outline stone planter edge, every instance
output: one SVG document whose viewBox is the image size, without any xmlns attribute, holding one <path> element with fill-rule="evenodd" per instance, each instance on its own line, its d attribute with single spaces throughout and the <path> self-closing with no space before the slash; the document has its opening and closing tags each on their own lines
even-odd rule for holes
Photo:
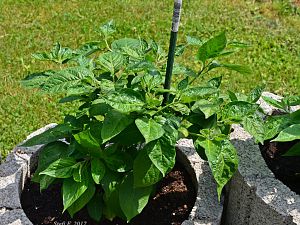
<svg viewBox="0 0 300 225">
<path fill-rule="evenodd" d="M 260 152 L 259 146 L 255 144 L 252 136 L 239 126 L 234 126 L 234 131 L 231 135 L 231 140 L 238 152 L 239 160 L 239 167 L 237 172 L 226 189 L 227 194 L 226 201 L 225 224 L 228 225 L 256 225 L 260 224 L 269 225 L 300 225 L 300 196 L 293 192 L 285 185 L 281 181 L 277 180 L 272 172 L 267 166 Z M 275 108 L 270 106 L 264 101 L 261 98 L 258 102 L 267 114 L 270 114 Z M 266 92 L 262 94 L 276 99 L 280 99 L 282 97 Z M 300 107 L 293 107 L 294 111 Z"/>
<path fill-rule="evenodd" d="M 39 151 L 43 148 L 43 144 L 38 146 L 28 147 L 21 147 L 17 146 L 7 157 L 5 162 L 0 165 L 0 217 L 1 225 L 32 225 L 31 221 L 28 219 L 23 210 L 20 201 L 20 196 L 26 180 L 31 174 L 32 171 L 37 163 L 38 155 Z M 180 139 L 177 145 L 177 157 L 180 162 L 184 164 L 187 170 L 193 179 L 193 182 L 197 191 L 197 198 L 194 206 L 189 216 L 189 219 L 183 222 L 182 225 L 220 225 L 221 223 L 223 208 L 223 198 L 220 204 L 217 199 L 216 186 L 209 167 L 207 163 L 199 157 L 194 148 L 191 140 L 185 139 Z M 50 124 L 30 134 L 27 138 L 28 139 L 45 131 L 50 128 L 56 126 L 56 124 Z"/>
</svg>

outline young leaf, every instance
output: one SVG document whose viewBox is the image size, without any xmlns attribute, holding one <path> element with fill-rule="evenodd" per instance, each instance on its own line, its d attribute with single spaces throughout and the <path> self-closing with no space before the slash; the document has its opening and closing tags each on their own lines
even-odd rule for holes
<svg viewBox="0 0 300 225">
<path fill-rule="evenodd" d="M 285 154 L 282 155 L 285 156 L 300 156 L 300 142 L 297 143 L 290 148 Z"/>
<path fill-rule="evenodd" d="M 218 76 L 220 77 L 215 77 L 211 79 L 208 81 L 208 85 L 212 87 L 219 88 L 221 84 L 222 80 L 222 76 Z"/>
<path fill-rule="evenodd" d="M 204 64 L 207 59 L 213 58 L 217 56 L 225 49 L 227 42 L 225 32 L 222 32 L 222 33 L 214 37 L 206 42 L 199 48 L 197 56 L 198 60 L 202 61 Z"/>
<path fill-rule="evenodd" d="M 117 135 L 122 131 L 129 125 L 133 122 L 133 119 L 130 117 L 115 110 L 112 110 L 108 112 L 104 120 L 103 125 L 101 132 L 101 136 L 103 140 L 104 143 Z"/>
<path fill-rule="evenodd" d="M 259 99 L 261 96 L 264 89 L 264 86 L 259 86 L 255 88 L 254 88 L 250 93 L 247 100 L 252 103 L 256 103 Z"/>
<path fill-rule="evenodd" d="M 186 45 L 180 45 L 176 46 L 175 52 L 175 56 L 181 56 L 184 52 L 186 48 Z"/>
<path fill-rule="evenodd" d="M 291 106 L 295 106 L 300 105 L 300 96 L 287 96 L 289 97 L 284 97 L 283 100 L 286 104 L 286 105 Z"/>
<path fill-rule="evenodd" d="M 82 196 L 88 188 L 88 186 L 87 182 L 77 182 L 72 179 L 73 178 L 63 179 L 63 185 L 62 190 L 64 211 L 66 210 Z"/>
<path fill-rule="evenodd" d="M 135 158 L 133 166 L 134 184 L 135 187 L 145 187 L 150 186 L 158 182 L 162 177 L 162 175 L 160 171 L 152 162 L 149 157 L 146 149 L 142 149 L 139 153 L 137 157 Z"/>
<path fill-rule="evenodd" d="M 266 103 L 270 104 L 270 105 L 280 109 L 284 109 L 284 107 L 281 102 L 278 101 L 270 97 L 266 96 L 262 96 L 262 98 Z"/>
<path fill-rule="evenodd" d="M 195 46 L 199 46 L 203 44 L 203 43 L 204 42 L 199 39 L 195 37 L 189 36 L 188 37 L 187 35 L 186 40 L 189 46 L 190 45 Z"/>
<path fill-rule="evenodd" d="M 287 142 L 296 140 L 300 139 L 300 124 L 294 124 L 281 131 L 276 138 L 272 140 L 273 142 L 277 141 L 278 142 Z"/>
<path fill-rule="evenodd" d="M 217 189 L 219 200 L 220 200 L 222 190 L 225 185 L 231 178 L 237 169 L 238 165 L 238 157 L 235 149 L 229 140 L 217 141 L 207 140 L 199 141 L 200 146 L 201 146 L 205 149 L 205 153 L 208 159 L 208 161 L 214 177 L 217 183 Z"/>
<path fill-rule="evenodd" d="M 126 176 L 120 186 L 119 193 L 119 199 L 121 208 L 125 215 L 128 223 L 132 218 L 141 213 L 141 212 L 144 208 L 148 202 L 149 197 L 152 191 L 152 186 L 144 187 L 134 187 L 134 179 L 132 173 L 130 173 L 127 177 Z"/>
<path fill-rule="evenodd" d="M 100 30 L 106 38 L 115 32 L 116 32 L 115 25 L 114 26 L 114 22 L 115 21 L 111 20 L 109 21 L 101 26 L 100 25 Z"/>
<path fill-rule="evenodd" d="M 42 52 L 44 53 L 38 53 L 32 54 L 32 57 L 38 60 L 45 61 L 52 61 L 61 64 L 68 62 L 68 61 L 76 56 L 76 54 L 69 48 L 61 47 L 60 43 L 56 43 L 53 47 L 50 53 Z"/>
<path fill-rule="evenodd" d="M 173 70 L 173 75 L 184 75 L 192 77 L 197 77 L 197 73 L 193 70 L 184 66 L 176 64 L 175 63 Z"/>
<path fill-rule="evenodd" d="M 105 166 L 101 160 L 94 158 L 91 161 L 91 171 L 92 177 L 94 181 L 96 184 L 100 184 L 100 182 L 104 176 L 105 174 L 106 169 Z"/>
<path fill-rule="evenodd" d="M 235 93 L 229 90 L 227 90 L 228 96 L 229 94 L 229 99 L 233 102 L 234 101 L 238 101 L 238 98 Z"/>
<path fill-rule="evenodd" d="M 188 86 L 189 81 L 189 77 L 187 77 L 185 78 L 178 83 L 178 88 L 177 86 L 178 90 L 183 90 L 187 88 Z"/>
<path fill-rule="evenodd" d="M 68 158 L 61 158 L 50 164 L 46 169 L 39 173 L 42 175 L 46 175 L 57 178 L 68 178 L 72 176 L 74 168 L 76 168 L 76 160 L 70 157 Z"/>
<path fill-rule="evenodd" d="M 233 70 L 242 74 L 247 75 L 252 73 L 252 71 L 249 67 L 244 65 L 230 64 L 221 64 L 221 66 L 231 70 Z"/>
<path fill-rule="evenodd" d="M 101 218 L 102 218 L 103 210 L 103 206 L 104 204 L 103 199 L 103 195 L 97 192 L 89 202 L 88 201 L 87 208 L 88 212 L 90 217 L 94 220 L 98 222 L 100 222 Z"/>
<path fill-rule="evenodd" d="M 68 137 L 71 135 L 72 130 L 70 126 L 63 124 L 61 124 L 49 129 L 42 133 L 31 138 L 21 145 L 25 147 L 37 145 L 46 144 L 57 141 L 58 140 L 63 138 Z"/>
<path fill-rule="evenodd" d="M 150 118 L 151 119 L 145 118 L 141 118 L 143 119 L 136 119 L 135 122 L 136 125 L 139 130 L 144 137 L 146 141 L 146 144 L 161 137 L 164 133 L 164 130 L 161 125 L 154 120 Z"/>
</svg>

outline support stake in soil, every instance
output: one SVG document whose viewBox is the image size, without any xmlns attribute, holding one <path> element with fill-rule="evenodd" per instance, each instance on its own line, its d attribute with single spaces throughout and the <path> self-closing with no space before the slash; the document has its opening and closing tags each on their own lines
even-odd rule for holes
<svg viewBox="0 0 300 225">
<path fill-rule="evenodd" d="M 179 27 L 180 21 L 180 17 L 182 5 L 182 0 L 174 0 L 174 7 L 172 23 L 172 29 L 171 33 L 169 49 L 168 56 L 167 66 L 166 71 L 166 75 L 165 80 L 164 89 L 170 89 L 171 84 L 171 80 L 173 68 L 175 52 L 176 47 L 177 35 Z M 163 105 L 164 105 L 168 102 L 169 98 L 169 94 L 167 91 L 164 95 Z"/>
</svg>

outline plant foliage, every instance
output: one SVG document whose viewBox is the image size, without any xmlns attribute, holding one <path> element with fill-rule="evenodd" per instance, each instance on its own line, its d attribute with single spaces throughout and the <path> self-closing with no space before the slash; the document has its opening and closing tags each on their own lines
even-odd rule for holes
<svg viewBox="0 0 300 225">
<path fill-rule="evenodd" d="M 33 180 L 39 182 L 41 189 L 45 189 L 55 181 L 62 182 L 62 191 L 64 208 L 72 216 L 86 205 L 92 219 L 99 221 L 103 217 L 110 219 L 117 217 L 129 221 L 143 210 L 155 186 L 174 166 L 176 155 L 176 142 L 183 137 L 192 139 L 199 155 L 208 161 L 217 184 L 217 190 L 219 199 L 223 188 L 237 170 L 238 160 L 236 150 L 229 140 L 232 123 L 247 123 L 255 118 L 258 112 L 257 100 L 262 92 L 259 88 L 252 91 L 249 96 L 242 98 L 232 92 L 222 94 L 220 88 L 222 76 L 209 78 L 208 74 L 220 67 L 246 74 L 250 72 L 249 68 L 244 66 L 222 63 L 218 61 L 221 57 L 234 53 L 242 44 L 234 46 L 228 43 L 224 32 L 204 42 L 194 37 L 188 37 L 186 45 L 181 45 L 176 55 L 181 56 L 186 48 L 196 48 L 197 70 L 181 65 L 176 65 L 174 69 L 175 78 L 170 90 L 163 89 L 166 55 L 161 46 L 152 40 L 125 38 L 109 42 L 109 38 L 115 32 L 113 22 L 109 22 L 100 28 L 104 38 L 105 48 L 100 48 L 99 42 L 88 43 L 76 50 L 61 47 L 59 43 L 48 53 L 34 54 L 35 59 L 47 60 L 66 65 L 59 70 L 47 71 L 30 75 L 22 81 L 25 86 L 37 88 L 47 93 L 66 94 L 59 102 L 81 102 L 75 115 L 67 115 L 63 123 L 25 142 L 23 146 L 46 144 L 40 154 L 38 167 Z M 169 102 L 162 106 L 164 92 L 170 92 Z M 255 124 L 246 126 L 251 129 Z"/>
</svg>

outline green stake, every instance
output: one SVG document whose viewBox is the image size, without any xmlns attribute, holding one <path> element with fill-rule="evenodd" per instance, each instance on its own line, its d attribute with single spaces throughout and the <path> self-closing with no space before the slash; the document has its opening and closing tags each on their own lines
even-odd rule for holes
<svg viewBox="0 0 300 225">
<path fill-rule="evenodd" d="M 180 21 L 180 17 L 182 4 L 182 0 L 174 0 L 174 7 L 172 23 L 172 29 L 171 33 L 169 49 L 168 56 L 167 66 L 166 71 L 166 75 L 165 80 L 164 89 L 170 89 L 171 84 L 171 80 L 173 68 L 175 52 L 176 47 L 177 35 L 179 27 Z M 169 93 L 165 93 L 164 96 L 163 105 L 164 105 L 168 102 L 169 98 Z"/>
</svg>

